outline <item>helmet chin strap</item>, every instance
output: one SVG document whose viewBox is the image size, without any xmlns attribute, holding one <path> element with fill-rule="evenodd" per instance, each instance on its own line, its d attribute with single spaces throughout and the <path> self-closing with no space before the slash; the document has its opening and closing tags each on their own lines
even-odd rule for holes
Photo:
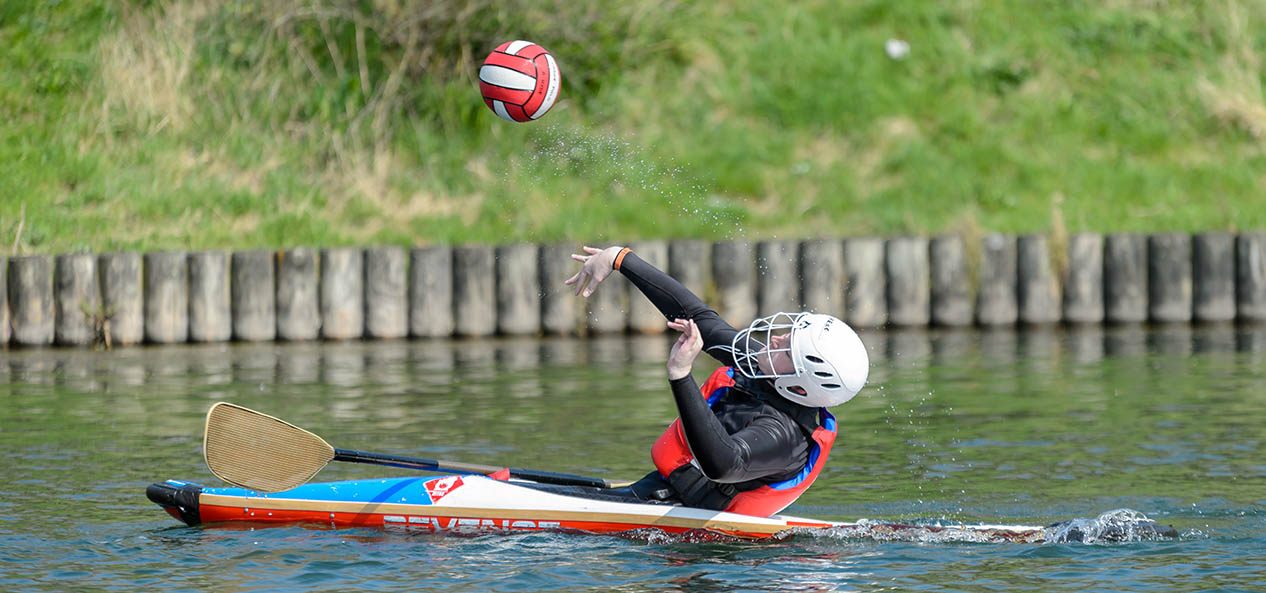
<svg viewBox="0 0 1266 593">
<path fill-rule="evenodd" d="M 737 373 L 734 378 L 736 384 L 745 390 L 754 393 L 758 392 L 767 393 L 779 400 L 785 401 L 785 398 L 778 394 L 775 383 L 779 377 L 751 378 L 741 373 Z M 794 391 L 803 391 L 798 386 L 791 389 Z"/>
<path fill-rule="evenodd" d="M 817 408 L 801 405 L 789 400 L 778 393 L 773 386 L 774 379 L 752 379 L 736 373 L 735 378 L 735 387 L 757 400 L 763 402 L 788 415 L 808 434 L 819 425 L 819 418 Z"/>
<path fill-rule="evenodd" d="M 785 401 L 785 398 L 778 394 L 774 384 L 777 378 L 751 378 L 739 373 L 734 377 L 736 385 L 745 391 L 750 393 L 772 401 Z"/>
</svg>

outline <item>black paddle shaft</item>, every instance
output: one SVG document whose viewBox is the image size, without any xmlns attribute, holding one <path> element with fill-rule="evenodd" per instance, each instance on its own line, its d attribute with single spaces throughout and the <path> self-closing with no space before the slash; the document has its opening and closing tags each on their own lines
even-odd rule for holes
<svg viewBox="0 0 1266 593">
<path fill-rule="evenodd" d="M 386 466 L 426 471 L 449 472 L 464 474 L 489 474 L 508 468 L 511 477 L 547 484 L 581 486 L 600 488 L 611 488 L 616 486 L 612 482 L 599 478 L 530 469 L 510 468 L 402 456 L 341 449 L 335 449 L 333 460 Z"/>
</svg>

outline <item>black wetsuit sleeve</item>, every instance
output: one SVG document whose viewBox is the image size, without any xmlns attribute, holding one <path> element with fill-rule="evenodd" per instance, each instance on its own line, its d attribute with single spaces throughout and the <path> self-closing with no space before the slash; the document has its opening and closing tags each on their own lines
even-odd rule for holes
<svg viewBox="0 0 1266 593">
<path fill-rule="evenodd" d="M 619 271 L 654 304 L 667 319 L 693 319 L 700 331 L 705 351 L 724 365 L 731 366 L 734 362 L 730 347 L 737 330 L 722 319 L 718 313 L 707 305 L 677 280 L 630 252 L 623 258 Z"/>
<path fill-rule="evenodd" d="M 684 435 L 694 457 L 705 476 L 714 481 L 724 483 L 735 483 L 797 472 L 806 462 L 803 433 L 793 423 L 780 421 L 774 416 L 760 416 L 734 434 L 727 434 L 724 427 L 708 406 L 692 376 L 669 381 L 679 413 Z M 802 455 L 788 454 L 801 450 Z"/>
</svg>

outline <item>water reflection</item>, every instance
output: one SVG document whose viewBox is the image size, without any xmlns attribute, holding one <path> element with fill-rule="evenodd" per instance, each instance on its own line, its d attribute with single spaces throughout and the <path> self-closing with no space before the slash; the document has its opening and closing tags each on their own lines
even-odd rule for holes
<svg viewBox="0 0 1266 593">
<path fill-rule="evenodd" d="M 114 361 L 106 375 L 107 384 L 117 384 L 119 389 L 125 389 L 143 386 L 149 373 L 146 367 L 146 359 L 144 355 L 148 349 L 143 347 L 136 348 L 121 349 L 111 357 Z M 220 359 L 227 362 L 226 358 Z"/>
<path fill-rule="evenodd" d="M 606 335 L 597 335 L 589 339 L 586 348 L 588 356 L 588 362 L 596 367 L 613 367 L 626 365 L 629 360 L 628 339 L 622 336 Z"/>
<path fill-rule="evenodd" d="M 85 393 L 98 393 L 104 391 L 104 383 L 99 380 L 98 363 L 94 360 L 91 352 L 74 352 L 57 361 L 53 372 L 54 384 L 58 386 Z"/>
<path fill-rule="evenodd" d="M 1228 324 L 1219 324 L 1209 326 L 1193 333 L 1193 351 L 1200 353 L 1228 353 L 1236 351 L 1236 329 Z"/>
<path fill-rule="evenodd" d="M 541 340 L 540 349 L 542 364 L 548 366 L 563 366 L 576 363 L 585 355 L 585 341 L 566 338 L 549 337 Z"/>
<path fill-rule="evenodd" d="M 365 358 L 364 353 L 364 343 L 358 342 L 341 342 L 328 344 L 322 353 L 320 382 L 338 387 L 337 393 L 359 393 L 359 389 L 364 383 Z"/>
<path fill-rule="evenodd" d="M 278 357 L 277 346 L 273 343 L 250 343 L 237 345 L 239 351 L 235 353 L 231 367 L 233 381 L 240 383 L 266 385 L 275 382 L 277 377 Z"/>
<path fill-rule="evenodd" d="M 1148 349 L 1164 355 L 1177 356 L 1189 356 L 1193 350 L 1193 330 L 1189 324 L 1161 324 L 1149 329 L 1148 335 Z"/>
<path fill-rule="evenodd" d="M 583 365 L 621 370 L 639 379 L 658 380 L 673 339 L 670 335 L 626 336 L 602 335 L 586 339 L 569 337 L 361 342 L 227 344 L 119 348 L 109 352 L 78 349 L 21 349 L 6 351 L 0 364 L 0 382 L 7 384 L 58 386 L 85 393 L 114 392 L 155 385 L 183 391 L 214 392 L 214 387 L 232 384 L 297 386 L 320 384 L 335 386 L 340 398 L 360 398 L 369 386 L 415 386 L 424 390 L 450 384 L 453 373 L 493 376 L 504 371 L 526 375 L 543 366 L 562 367 Z M 1239 360 L 1259 361 L 1266 352 L 1266 326 L 1196 325 L 1162 325 L 1078 326 L 1016 330 L 924 329 L 864 330 L 860 332 L 872 362 L 871 384 L 887 382 L 892 372 L 921 374 L 923 368 L 965 364 L 999 367 L 1020 363 L 1037 371 L 1048 372 L 1067 367 L 1092 365 L 1109 358 L 1125 360 L 1151 354 L 1174 360 L 1209 354 L 1250 354 Z M 1148 373 L 1175 371 L 1172 361 L 1152 368 Z M 701 357 L 700 372 L 713 361 Z M 540 387 L 523 390 L 522 396 Z"/>
<path fill-rule="evenodd" d="M 1124 324 L 1126 325 L 1110 326 L 1106 329 L 1104 339 L 1104 351 L 1109 356 L 1140 356 L 1146 352 L 1147 344 L 1147 332 L 1144 326 L 1137 324 Z"/>
<path fill-rule="evenodd" d="M 20 352 L 15 356 L 11 355 L 9 367 L 13 382 L 34 385 L 50 385 L 54 383 L 55 371 L 58 362 L 56 358 L 36 356 L 25 352 Z"/>
<path fill-rule="evenodd" d="M 889 331 L 887 344 L 888 352 L 888 358 L 894 366 L 915 368 L 927 366 L 932 352 L 932 347 L 928 331 L 921 328 L 898 328 Z"/>
<path fill-rule="evenodd" d="M 474 370 L 493 370 L 496 357 L 496 346 L 494 341 L 481 339 L 473 339 L 456 342 L 452 344 L 454 352 L 455 364 L 458 368 Z"/>
<path fill-rule="evenodd" d="M 983 330 L 978 333 L 981 358 L 992 367 L 1011 366 L 1017 359 L 1019 354 L 1018 349 L 1019 334 L 1014 330 L 1006 328 L 992 328 Z"/>
<path fill-rule="evenodd" d="M 564 471 L 626 480 L 649 471 L 647 448 L 675 414 L 663 372 L 671 336 L 606 336 L 590 339 L 567 338 L 198 345 L 87 350 L 16 350 L 0 352 L 0 449 L 12 454 L 1 470 L 0 556 L 27 562 L 32 574 L 89 574 L 103 588 L 127 589 L 143 570 L 165 575 L 177 564 L 190 583 L 213 582 L 226 564 L 247 564 L 277 590 L 387 588 L 410 565 L 409 582 L 472 589 L 459 569 L 501 558 L 494 576 L 472 588 L 495 588 L 505 572 L 545 581 L 543 588 L 565 589 L 577 573 L 645 589 L 675 580 L 677 588 L 698 590 L 856 588 L 881 580 L 918 587 L 972 573 L 970 587 L 988 588 L 1002 565 L 1005 582 L 1022 583 L 1035 555 L 1078 556 L 1089 573 L 1133 554 L 1131 566 L 1164 556 L 1175 544 L 1116 547 L 976 547 L 886 544 L 802 537 L 758 544 L 659 544 L 553 534 L 437 539 L 277 530 L 241 533 L 181 528 L 140 494 L 148 482 L 177 477 L 217 484 L 201 462 L 202 416 L 212 401 L 226 399 L 280 416 L 344 448 Z M 828 468 L 793 511 L 819 517 L 1040 523 L 1130 506 L 1202 533 L 1177 542 L 1197 563 L 1260 574 L 1261 493 L 1266 480 L 1259 449 L 1266 440 L 1266 327 L 1215 325 L 1185 327 L 1099 326 L 989 331 L 945 328 L 862 333 L 872 358 L 871 388 L 839 411 L 840 438 Z M 323 480 L 389 475 L 385 469 L 333 463 L 318 476 Z M 1223 577 L 1237 589 L 1253 590 L 1248 577 Z M 64 590 L 66 581 L 47 577 L 37 588 Z M 48 521 L 70 507 L 75 521 Z M 348 565 L 330 568 L 330 558 L 341 554 Z M 439 580 L 427 567 L 450 566 Z"/>
<path fill-rule="evenodd" d="M 1076 325 L 1063 329 L 1064 343 L 1070 359 L 1078 365 L 1088 365 L 1101 361 L 1105 354 L 1105 336 L 1103 327 L 1099 325 Z"/>
<path fill-rule="evenodd" d="M 234 344 L 123 348 L 110 352 L 86 350 L 17 350 L 6 352 L 0 370 L 5 392 L 33 394 L 54 390 L 107 396 L 120 413 L 158 407 L 173 414 L 200 415 L 211 401 L 229 399 L 269 410 L 296 409 L 278 400 L 304 401 L 313 418 L 326 414 L 340 420 L 385 419 L 401 427 L 424 424 L 428 419 L 473 416 L 492 422 L 498 408 L 507 410 L 497 421 L 533 427 L 564 405 L 605 406 L 613 417 L 639 426 L 660 424 L 675 415 L 664 385 L 663 365 L 672 336 L 603 336 L 587 339 L 560 337 L 438 341 Z M 976 392 L 1018 396 L 1061 391 L 1078 404 L 1064 412 L 1070 420 L 1085 421 L 1114 411 L 1113 399 L 1126 392 L 1159 392 L 1203 376 L 1213 390 L 1224 377 L 1259 373 L 1266 353 L 1266 327 L 1215 325 L 1211 326 L 1085 326 L 1021 331 L 945 329 L 862 332 L 872 357 L 871 390 L 855 407 L 887 408 L 886 421 L 917 442 L 916 435 L 954 414 L 948 383 Z M 597 379 L 620 394 L 602 402 L 587 401 Z M 919 467 L 956 467 L 951 460 L 916 458 Z M 141 394 L 173 394 L 158 403 L 136 403 Z M 696 369 L 702 378 L 713 364 L 705 357 Z M 507 406 L 510 400 L 544 400 L 530 406 Z"/>
<path fill-rule="evenodd" d="M 672 336 L 604 336 L 587 339 L 569 337 L 371 342 L 223 344 L 84 350 L 13 350 L 0 353 L 0 393 L 7 405 L 0 413 L 0 446 L 17 454 L 0 476 L 16 490 L 0 498 L 14 504 L 71 504 L 56 495 L 89 496 L 127 501 L 97 512 L 117 512 L 129 530 L 138 515 L 157 525 L 168 525 L 140 496 L 137 485 L 168 477 L 210 480 L 200 458 L 201 418 L 212 401 L 231 400 L 276 415 L 314 431 L 338 447 L 584 473 L 625 480 L 649 471 L 647 448 L 676 414 L 665 381 L 664 364 Z M 871 382 L 864 395 L 839 410 L 840 444 L 821 480 L 804 498 L 801 513 L 845 519 L 866 516 L 984 519 L 1080 516 L 1109 509 L 1118 495 L 1144 501 L 1135 508 L 1187 509 L 1213 499 L 1238 512 L 1259 500 L 1266 474 L 1261 462 L 1266 327 L 1215 325 L 1186 327 L 1098 326 L 982 331 L 948 328 L 861 332 L 872 359 Z M 327 479 L 381 475 L 381 469 L 342 465 L 322 471 Z M 19 506 L 11 521 L 34 522 L 48 513 Z M 698 375 L 710 370 L 711 361 L 700 360 Z"/>
<path fill-rule="evenodd" d="M 977 341 L 975 332 L 965 328 L 946 328 L 935 331 L 931 336 L 932 364 L 939 366 L 951 365 L 954 360 L 966 356 L 971 356 L 977 353 Z"/>
<path fill-rule="evenodd" d="M 542 358 L 539 341 L 533 338 L 520 337 L 508 339 L 495 348 L 495 354 L 498 367 L 504 369 L 512 371 L 523 371 L 538 368 Z"/>
<path fill-rule="evenodd" d="M 1266 331 L 1259 327 L 1253 328 L 1246 328 L 1237 332 L 1236 349 L 1241 352 L 1261 353 L 1266 352 Z"/>
<path fill-rule="evenodd" d="M 370 343 L 366 345 L 364 371 L 369 383 L 377 385 L 402 385 L 408 383 L 410 375 L 409 367 L 410 351 L 390 341 Z"/>
<path fill-rule="evenodd" d="M 280 349 L 277 359 L 277 378 L 280 383 L 299 385 L 313 384 L 320 381 L 322 365 L 322 349 L 316 343 L 300 343 L 286 346 Z"/>
</svg>

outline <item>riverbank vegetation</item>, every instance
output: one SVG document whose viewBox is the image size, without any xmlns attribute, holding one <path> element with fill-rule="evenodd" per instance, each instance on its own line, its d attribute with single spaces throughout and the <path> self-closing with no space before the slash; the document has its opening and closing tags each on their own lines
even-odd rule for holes
<svg viewBox="0 0 1266 593">
<path fill-rule="evenodd" d="M 751 0 L 705 3 L 659 0 L 538 1 L 440 0 L 17 1 L 0 2 L 0 242 L 7 253 L 394 243 L 407 244 L 699 237 L 789 238 L 859 234 L 1249 229 L 1266 227 L 1266 103 L 1263 99 L 1266 11 L 1260 3 L 1219 0 L 1197 3 L 1144 0 L 892 3 L 879 1 L 773 4 Z M 564 80 L 560 103 L 541 121 L 518 125 L 498 120 L 480 101 L 475 80 L 478 64 L 497 42 L 518 38 L 535 40 L 556 55 Z M 889 39 L 908 43 L 906 56 L 884 51 Z"/>
</svg>

